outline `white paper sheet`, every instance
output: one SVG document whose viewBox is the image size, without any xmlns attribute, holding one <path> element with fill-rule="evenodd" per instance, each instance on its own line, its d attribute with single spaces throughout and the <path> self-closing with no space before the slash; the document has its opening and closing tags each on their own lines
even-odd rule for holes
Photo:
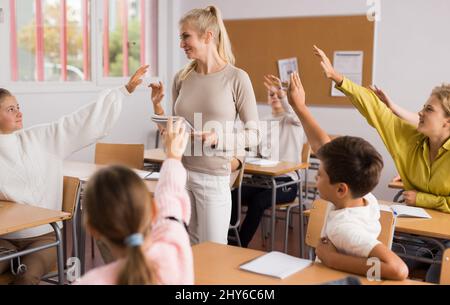
<svg viewBox="0 0 450 305">
<path fill-rule="evenodd" d="M 252 272 L 279 278 L 282 279 L 287 277 L 311 265 L 312 261 L 291 256 L 277 251 L 272 251 L 253 260 L 240 266 L 241 269 Z"/>
<path fill-rule="evenodd" d="M 352 81 L 359 85 L 362 85 L 363 63 L 363 51 L 336 51 L 334 54 L 334 66 L 335 70 L 342 74 Z M 339 96 L 346 96 L 335 88 L 335 84 L 333 81 L 331 95 L 336 97 Z"/>
</svg>

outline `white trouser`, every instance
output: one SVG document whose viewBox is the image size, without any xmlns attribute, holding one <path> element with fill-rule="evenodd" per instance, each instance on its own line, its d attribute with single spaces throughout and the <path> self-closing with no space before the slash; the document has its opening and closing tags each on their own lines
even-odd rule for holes
<svg viewBox="0 0 450 305">
<path fill-rule="evenodd" d="M 210 241 L 223 244 L 227 244 L 228 231 L 231 215 L 231 207 L 232 205 L 230 187 L 230 176 L 215 176 L 187 170 L 187 183 L 186 187 L 191 201 L 191 218 L 189 227 L 191 244 L 196 244 L 207 241 Z"/>
</svg>

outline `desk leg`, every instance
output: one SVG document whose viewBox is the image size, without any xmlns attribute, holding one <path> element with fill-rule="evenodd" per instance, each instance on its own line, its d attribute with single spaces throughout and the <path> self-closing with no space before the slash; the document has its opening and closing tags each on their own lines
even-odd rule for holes
<svg viewBox="0 0 450 305">
<path fill-rule="evenodd" d="M 274 177 L 272 177 L 272 204 L 271 223 L 271 238 L 270 251 L 274 251 L 275 233 L 276 211 L 276 200 L 277 186 L 276 181 Z"/>
<path fill-rule="evenodd" d="M 300 248 L 300 256 L 301 258 L 305 258 L 305 243 L 304 241 L 305 237 L 304 232 L 305 234 L 304 216 L 303 209 L 302 185 L 302 181 L 301 176 L 298 171 L 296 171 L 298 178 L 298 188 L 299 208 L 299 228 Z"/>
<path fill-rule="evenodd" d="M 62 239 L 61 232 L 57 224 L 58 223 L 51 223 L 56 235 L 57 244 L 56 249 L 57 247 L 57 254 L 58 274 L 58 281 L 60 285 L 64 285 L 64 267 L 63 256 Z"/>
</svg>

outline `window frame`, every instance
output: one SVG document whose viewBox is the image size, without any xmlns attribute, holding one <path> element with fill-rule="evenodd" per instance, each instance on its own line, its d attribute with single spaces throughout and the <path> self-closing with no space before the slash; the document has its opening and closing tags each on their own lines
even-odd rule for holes
<svg viewBox="0 0 450 305">
<path fill-rule="evenodd" d="M 5 63 L 0 71 L 0 87 L 4 87 L 15 93 L 40 93 L 44 92 L 55 93 L 88 92 L 97 91 L 106 87 L 119 86 L 125 84 L 129 77 L 104 77 L 102 68 L 103 52 L 103 41 L 102 37 L 103 17 L 102 13 L 103 1 L 96 0 L 90 1 L 91 8 L 90 25 L 91 30 L 90 35 L 91 42 L 90 47 L 90 52 L 91 60 L 90 64 L 91 80 L 74 82 L 68 81 L 32 81 L 28 82 L 11 80 L 11 69 L 10 60 L 2 62 Z M 167 60 L 164 50 L 165 36 L 166 35 L 162 16 L 168 16 L 168 10 L 167 1 L 163 0 L 158 0 L 158 7 L 157 52 L 158 76 L 145 78 L 143 82 L 147 83 L 161 80 L 161 75 L 166 75 L 167 68 L 166 64 Z M 0 58 L 11 58 L 10 29 L 10 0 L 0 0 L 0 37 L 4 37 L 4 42 L 6 42 L 6 47 L 0 49 Z M 150 12 L 150 7 L 146 6 L 145 30 L 147 34 L 151 31 L 149 18 Z M 148 59 L 150 52 L 150 37 L 146 35 L 146 56 Z M 145 90 L 142 85 L 138 90 Z"/>
</svg>

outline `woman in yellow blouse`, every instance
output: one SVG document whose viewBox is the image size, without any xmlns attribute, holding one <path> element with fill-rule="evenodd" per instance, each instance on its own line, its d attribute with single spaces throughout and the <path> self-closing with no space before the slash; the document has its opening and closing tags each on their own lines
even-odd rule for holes
<svg viewBox="0 0 450 305">
<path fill-rule="evenodd" d="M 393 159 L 404 184 L 405 190 L 403 195 L 407 205 L 435 209 L 450 214 L 450 84 L 444 84 L 435 88 L 423 108 L 418 114 L 418 118 L 411 115 L 405 116 L 389 108 L 389 103 L 385 103 L 380 91 L 367 89 L 352 82 L 337 72 L 323 51 L 314 46 L 314 52 L 321 60 L 321 65 L 326 76 L 336 83 L 336 88 L 344 93 L 372 127 L 376 129 Z M 433 264 L 427 274 L 427 280 L 437 282 L 439 277 L 439 265 Z M 446 241 L 446 246 L 450 248 L 450 241 Z"/>
</svg>

